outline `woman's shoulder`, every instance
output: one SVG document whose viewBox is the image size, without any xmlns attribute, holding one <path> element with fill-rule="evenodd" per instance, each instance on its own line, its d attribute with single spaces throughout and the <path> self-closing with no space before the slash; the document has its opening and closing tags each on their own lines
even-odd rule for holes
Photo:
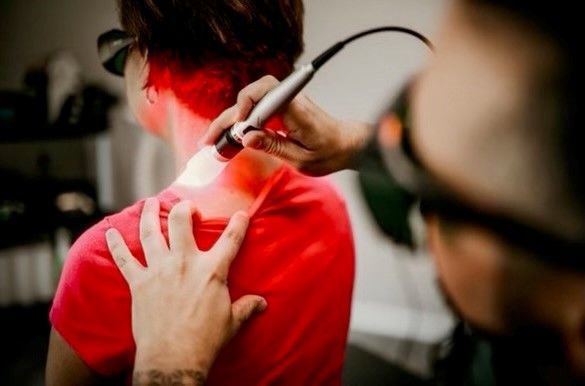
<svg viewBox="0 0 585 386">
<path fill-rule="evenodd" d="M 78 262 L 98 264 L 103 263 L 105 258 L 107 265 L 112 265 L 111 257 L 105 237 L 107 230 L 111 228 L 115 228 L 121 233 L 130 249 L 134 253 L 141 254 L 141 249 L 139 235 L 139 229 L 140 217 L 145 199 L 141 199 L 115 213 L 106 216 L 81 234 L 72 245 L 68 254 L 67 260 L 77 260 Z M 163 191 L 156 196 L 161 203 L 161 213 L 168 213 L 168 209 L 172 204 L 173 197 Z"/>
</svg>

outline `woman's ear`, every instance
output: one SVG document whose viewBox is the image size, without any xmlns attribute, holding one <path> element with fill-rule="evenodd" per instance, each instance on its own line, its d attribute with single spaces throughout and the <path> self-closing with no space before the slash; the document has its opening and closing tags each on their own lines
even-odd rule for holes
<svg viewBox="0 0 585 386">
<path fill-rule="evenodd" d="M 159 95 L 158 94 L 158 89 L 151 81 L 151 76 L 150 72 L 151 70 L 151 66 L 149 61 L 148 52 L 143 57 L 144 61 L 142 65 L 142 78 L 144 81 L 144 88 L 145 96 L 149 104 L 153 105 L 157 103 Z"/>
<path fill-rule="evenodd" d="M 157 103 L 159 98 L 159 94 L 157 89 L 155 86 L 151 85 L 147 85 L 146 87 L 145 85 L 145 92 L 147 101 L 152 105 L 156 104 Z"/>
</svg>

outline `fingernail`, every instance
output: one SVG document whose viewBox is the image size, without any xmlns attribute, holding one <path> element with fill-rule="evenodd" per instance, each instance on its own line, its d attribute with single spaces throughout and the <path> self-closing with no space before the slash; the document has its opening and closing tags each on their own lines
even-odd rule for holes
<svg viewBox="0 0 585 386">
<path fill-rule="evenodd" d="M 263 311 L 267 308 L 268 304 L 266 300 L 263 297 L 259 305 L 259 311 Z"/>
<path fill-rule="evenodd" d="M 111 239 L 113 237 L 114 233 L 115 232 L 113 228 L 110 228 L 106 230 L 105 235 L 106 239 Z"/>
<path fill-rule="evenodd" d="M 262 138 L 258 137 L 253 137 L 247 145 L 247 146 L 252 148 L 255 149 L 262 150 L 264 147 L 264 142 Z"/>
</svg>

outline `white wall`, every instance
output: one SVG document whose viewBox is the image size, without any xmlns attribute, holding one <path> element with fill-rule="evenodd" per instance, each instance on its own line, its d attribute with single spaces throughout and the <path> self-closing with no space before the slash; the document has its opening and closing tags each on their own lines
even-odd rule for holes
<svg viewBox="0 0 585 386">
<path fill-rule="evenodd" d="M 372 121 L 382 109 L 387 106 L 389 98 L 406 79 L 421 67 L 430 54 L 423 44 L 411 37 L 393 33 L 383 33 L 365 38 L 349 45 L 323 68 L 308 87 L 308 93 L 331 113 L 338 116 Z M 305 27 L 305 53 L 300 61 L 308 61 L 333 43 L 358 31 L 384 25 L 399 25 L 409 27 L 430 36 L 437 27 L 447 0 L 309 0 L 304 2 L 306 10 Z"/>
<path fill-rule="evenodd" d="M 102 70 L 97 56 L 96 41 L 99 34 L 118 25 L 114 0 L 1 0 L 0 5 L 0 88 L 19 88 L 27 66 L 41 61 L 45 56 L 58 49 L 64 49 L 72 51 L 80 62 L 87 80 L 99 82 L 118 92 L 122 91 L 122 84 Z"/>
</svg>

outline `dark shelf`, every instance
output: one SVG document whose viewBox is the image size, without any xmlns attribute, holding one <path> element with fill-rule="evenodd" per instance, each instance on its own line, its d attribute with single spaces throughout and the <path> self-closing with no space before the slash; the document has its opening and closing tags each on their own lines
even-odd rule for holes
<svg viewBox="0 0 585 386">
<path fill-rule="evenodd" d="M 2 236 L 0 239 L 0 250 L 3 249 L 27 245 L 34 243 L 47 241 L 53 242 L 56 231 L 60 228 L 66 229 L 71 233 L 72 239 L 76 239 L 81 233 L 100 220 L 103 216 L 102 212 L 98 212 L 91 216 L 76 216 L 68 218 L 64 216 L 54 216 L 48 221 L 41 223 L 33 221 L 29 218 L 25 218 L 17 221 L 0 222 L 0 233 Z"/>
<path fill-rule="evenodd" d="M 69 127 L 58 127 L 50 126 L 37 129 L 24 129 L 0 130 L 0 143 L 12 143 L 33 142 L 59 140 L 79 139 L 107 131 L 104 127 L 89 128 Z"/>
<path fill-rule="evenodd" d="M 0 170 L 0 179 L 10 182 L 0 192 L 0 249 L 46 240 L 52 240 L 56 230 L 60 228 L 66 228 L 75 236 L 102 217 L 102 213 L 97 204 L 97 197 L 93 183 L 85 179 L 61 179 L 49 177 L 26 177 L 13 172 Z M 78 200 L 85 200 L 93 204 L 93 208 L 89 211 L 83 212 L 82 206 L 65 209 L 59 209 L 58 199 L 64 193 L 74 194 Z"/>
</svg>

